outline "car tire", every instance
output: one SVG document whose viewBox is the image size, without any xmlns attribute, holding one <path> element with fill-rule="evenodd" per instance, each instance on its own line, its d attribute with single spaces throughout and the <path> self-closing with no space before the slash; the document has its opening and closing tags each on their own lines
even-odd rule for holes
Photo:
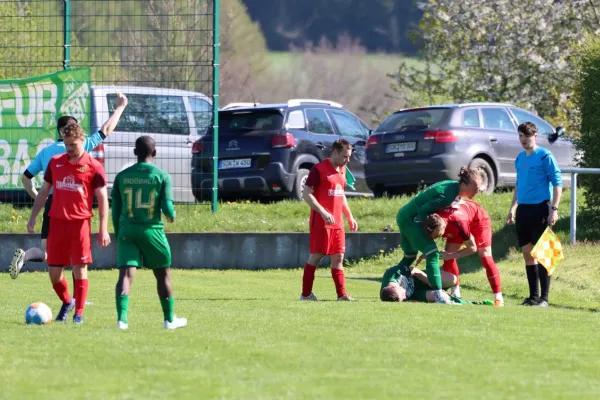
<svg viewBox="0 0 600 400">
<path fill-rule="evenodd" d="M 301 168 L 297 171 L 292 192 L 291 197 L 297 200 L 302 200 L 302 195 L 305 183 L 308 177 L 309 171 L 308 169 Z"/>
<path fill-rule="evenodd" d="M 372 190 L 375 199 L 376 198 L 382 198 L 387 197 L 386 194 L 387 194 L 385 188 L 381 187 L 378 186 Z"/>
<path fill-rule="evenodd" d="M 490 165 L 487 161 L 481 158 L 475 158 L 470 162 L 469 168 L 474 169 L 480 169 L 483 177 L 483 186 L 482 193 L 487 194 L 492 194 L 496 187 L 496 181 L 494 171 Z"/>
</svg>

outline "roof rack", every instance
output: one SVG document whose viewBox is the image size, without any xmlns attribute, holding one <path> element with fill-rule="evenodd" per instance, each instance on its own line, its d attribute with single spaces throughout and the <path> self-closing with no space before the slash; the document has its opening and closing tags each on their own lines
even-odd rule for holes
<svg viewBox="0 0 600 400">
<path fill-rule="evenodd" d="M 257 105 L 261 105 L 261 103 L 256 102 L 252 103 L 248 102 L 238 102 L 236 103 L 230 103 L 225 106 L 221 108 L 221 110 L 225 110 L 229 109 L 245 107 L 256 107 Z"/>
<path fill-rule="evenodd" d="M 290 99 L 287 103 L 288 107 L 292 107 L 301 105 L 302 104 L 324 104 L 332 106 L 332 107 L 343 108 L 343 106 L 339 103 L 327 100 L 311 99 Z"/>
<path fill-rule="evenodd" d="M 509 103 L 495 102 L 473 102 L 469 103 L 463 103 L 457 104 L 458 107 L 475 106 L 506 106 L 513 107 L 514 105 Z"/>
</svg>

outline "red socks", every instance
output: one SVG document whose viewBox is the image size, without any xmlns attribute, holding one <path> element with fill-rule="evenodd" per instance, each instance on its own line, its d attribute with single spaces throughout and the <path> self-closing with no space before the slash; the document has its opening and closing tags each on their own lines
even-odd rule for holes
<svg viewBox="0 0 600 400">
<path fill-rule="evenodd" d="M 86 302 L 88 291 L 88 279 L 75 279 L 74 298 L 75 296 L 76 307 L 75 314 L 82 316 L 83 312 Z"/>
<path fill-rule="evenodd" d="M 331 274 L 336 288 L 337 296 L 339 298 L 346 295 L 345 278 L 343 269 L 336 268 L 332 268 L 331 270 Z"/>
<path fill-rule="evenodd" d="M 71 297 L 68 290 L 68 284 L 64 276 L 60 282 L 53 284 L 53 288 L 60 300 L 65 304 L 70 303 L 71 301 Z"/>
<path fill-rule="evenodd" d="M 489 283 L 493 293 L 498 293 L 502 292 L 500 277 L 500 275 L 492 256 L 482 257 L 481 260 L 486 272 Z"/>
<path fill-rule="evenodd" d="M 302 296 L 304 297 L 309 296 L 312 291 L 315 273 L 317 267 L 306 263 L 304 267 L 303 281 L 302 286 Z"/>
<path fill-rule="evenodd" d="M 443 271 L 445 271 L 454 275 L 457 277 L 457 286 L 459 283 L 459 268 L 456 259 L 449 259 L 444 261 L 443 267 Z"/>
</svg>

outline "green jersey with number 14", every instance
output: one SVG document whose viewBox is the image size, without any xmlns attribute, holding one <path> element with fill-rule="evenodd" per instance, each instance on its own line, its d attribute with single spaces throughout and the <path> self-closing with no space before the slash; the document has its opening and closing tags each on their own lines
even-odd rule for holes
<svg viewBox="0 0 600 400">
<path fill-rule="evenodd" d="M 161 217 L 161 209 L 167 217 L 174 218 L 173 200 L 171 179 L 169 174 L 154 165 L 149 163 L 139 162 L 117 174 L 111 194 L 112 202 L 112 217 L 116 234 L 119 228 L 125 226 L 138 226 L 142 228 L 161 228 L 163 224 Z"/>
</svg>

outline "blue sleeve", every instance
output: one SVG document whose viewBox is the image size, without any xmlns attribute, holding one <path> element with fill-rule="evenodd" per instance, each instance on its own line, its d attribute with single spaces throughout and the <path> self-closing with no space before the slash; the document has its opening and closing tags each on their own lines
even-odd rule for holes
<svg viewBox="0 0 600 400">
<path fill-rule="evenodd" d="M 561 171 L 555 158 L 551 152 L 547 152 L 543 157 L 542 162 L 547 176 L 553 187 L 559 186 L 562 187 L 563 185 Z"/>
<path fill-rule="evenodd" d="M 91 151 L 99 145 L 103 141 L 105 137 L 103 133 L 101 131 L 97 131 L 88 138 L 87 137 L 84 143 L 84 148 L 86 152 L 90 152 Z"/>
<path fill-rule="evenodd" d="M 43 149 L 35 158 L 31 163 L 26 169 L 32 176 L 36 176 L 37 175 L 42 171 L 43 171 L 43 164 L 42 159 L 45 153 L 45 149 Z"/>
<path fill-rule="evenodd" d="M 514 163 L 516 180 L 515 181 L 515 187 L 519 186 L 518 185 L 518 168 L 519 158 L 521 153 L 518 154 L 516 158 Z"/>
</svg>

